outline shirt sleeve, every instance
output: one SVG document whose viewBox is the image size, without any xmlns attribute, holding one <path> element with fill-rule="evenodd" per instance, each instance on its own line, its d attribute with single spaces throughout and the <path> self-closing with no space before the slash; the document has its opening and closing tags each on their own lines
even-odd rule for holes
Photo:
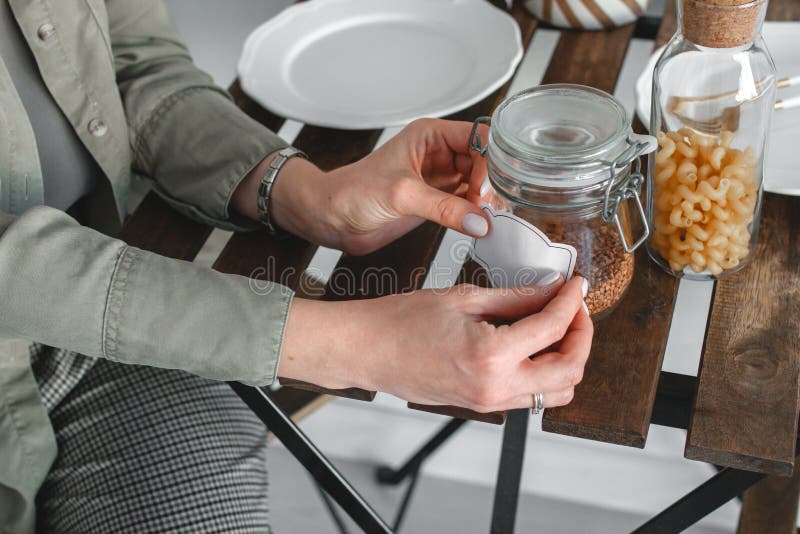
<svg viewBox="0 0 800 534">
<path fill-rule="evenodd" d="M 265 385 L 275 381 L 285 324 L 293 293 L 284 286 L 260 282 L 255 288 L 246 277 L 224 274 L 186 262 L 167 258 L 136 248 L 80 225 L 64 213 L 48 207 L 35 207 L 16 217 L 0 213 L 0 330 L 0 337 L 26 339 L 120 362 L 180 369 L 215 380 L 234 380 L 253 385 Z"/>
<path fill-rule="evenodd" d="M 181 212 L 208 224 L 235 229 L 257 227 L 250 223 L 235 224 L 231 219 L 228 208 L 231 196 L 242 178 L 266 156 L 287 146 L 277 135 L 250 118 L 235 106 L 228 93 L 215 85 L 210 77 L 194 65 L 187 49 L 180 39 L 162 0 L 106 0 L 111 43 L 118 83 L 130 131 L 136 173 L 153 180 L 155 191 Z"/>
</svg>

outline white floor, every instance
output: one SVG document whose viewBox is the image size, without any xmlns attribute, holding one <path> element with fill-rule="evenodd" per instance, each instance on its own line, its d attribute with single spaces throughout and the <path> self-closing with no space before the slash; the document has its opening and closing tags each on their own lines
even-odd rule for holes
<svg viewBox="0 0 800 534">
<path fill-rule="evenodd" d="M 522 484 L 523 492 L 518 531 L 551 532 L 626 532 L 713 474 L 712 467 L 682 459 L 684 436 L 682 431 L 653 427 L 645 451 L 544 434 L 538 430 L 538 421 L 533 421 Z M 303 428 L 322 450 L 338 461 L 347 475 L 384 516 L 390 518 L 399 494 L 373 484 L 370 473 L 377 462 L 398 463 L 442 423 L 442 418 L 407 410 L 399 400 L 380 395 L 374 404 L 336 399 L 303 422 Z M 489 519 L 492 491 L 500 443 L 500 427 L 474 423 L 462 430 L 427 466 L 404 532 L 486 532 Z M 230 3 L 219 0 L 167 0 L 176 21 L 197 63 L 211 74 L 220 85 L 228 86 L 235 76 L 235 67 L 244 38 L 252 29 L 290 3 L 286 0 L 239 0 Z M 287 452 L 277 445 L 271 455 L 273 521 L 277 532 L 334 532 L 333 525 L 307 476 Z M 711 289 L 710 284 L 684 283 L 679 286 L 678 307 L 665 358 L 664 369 L 696 375 Z M 535 41 L 514 82 L 515 89 L 537 84 L 559 37 L 557 30 L 537 31 Z M 633 102 L 633 82 L 651 52 L 651 41 L 633 40 L 615 92 L 629 110 Z M 738 513 L 738 505 L 731 502 L 690 532 L 733 532 Z M 312 262 L 315 277 L 324 280 L 340 254 L 323 249 Z M 229 236 L 215 230 L 197 261 L 209 265 Z M 290 122 L 281 132 L 290 143 L 302 125 Z M 438 268 L 457 273 L 457 265 L 447 265 L 448 253 L 436 258 Z M 454 247 L 462 237 L 449 231 L 445 242 Z M 386 130 L 381 143 L 397 132 Z"/>
<path fill-rule="evenodd" d="M 463 534 L 484 533 L 489 531 L 493 495 L 490 487 L 458 482 L 433 476 L 423 476 L 418 484 L 400 531 L 407 533 Z M 311 479 L 287 451 L 281 449 L 271 451 L 269 458 L 271 522 L 276 534 L 299 533 L 336 533 L 336 527 L 312 483 Z M 633 530 L 648 518 L 643 515 L 615 511 L 553 498 L 525 495 L 521 497 L 517 519 L 517 532 L 560 534 L 590 533 L 595 534 L 617 534 Z M 337 465 L 353 485 L 374 507 L 385 520 L 393 522 L 405 485 L 394 487 L 381 486 L 374 481 L 374 466 L 364 462 L 338 461 Z M 701 527 L 689 531 L 694 534 L 724 534 L 726 530 L 710 527 Z M 340 511 L 340 516 L 345 518 L 350 532 L 358 532 L 357 527 Z"/>
</svg>

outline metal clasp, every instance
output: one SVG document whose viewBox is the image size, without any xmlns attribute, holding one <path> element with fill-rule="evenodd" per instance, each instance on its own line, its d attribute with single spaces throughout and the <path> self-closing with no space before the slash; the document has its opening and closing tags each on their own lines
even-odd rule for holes
<svg viewBox="0 0 800 534">
<path fill-rule="evenodd" d="M 631 174 L 628 183 L 618 195 L 616 195 L 613 219 L 618 230 L 623 247 L 627 253 L 632 253 L 642 244 L 646 241 L 650 234 L 650 230 L 645 211 L 641 202 L 640 197 L 641 186 L 644 182 L 644 178 L 641 172 L 641 161 L 637 158 L 634 164 L 635 169 Z M 620 203 L 633 198 L 638 209 L 640 219 L 644 229 L 643 234 L 630 246 L 627 240 L 619 218 L 618 207 Z"/>
<path fill-rule="evenodd" d="M 488 148 L 488 142 L 486 145 L 482 145 L 481 134 L 477 131 L 480 124 L 491 124 L 491 117 L 487 116 L 482 116 L 475 119 L 469 138 L 469 143 L 468 141 L 469 148 L 477 152 L 482 156 L 484 156 Z"/>
<path fill-rule="evenodd" d="M 632 253 L 647 240 L 650 234 L 650 230 L 644 208 L 640 199 L 641 186 L 644 182 L 644 177 L 641 171 L 641 165 L 640 156 L 653 152 L 657 145 L 655 138 L 643 135 L 631 134 L 627 140 L 629 147 L 624 151 L 612 162 L 607 162 L 610 168 L 610 175 L 604 198 L 602 217 L 606 223 L 614 222 L 618 230 L 623 247 L 627 253 Z M 644 230 L 642 235 L 631 245 L 627 240 L 619 218 L 618 210 L 621 203 L 631 199 L 635 201 Z M 613 195 L 614 179 L 618 172 L 628 165 L 632 166 L 627 182 L 621 190 Z"/>
</svg>

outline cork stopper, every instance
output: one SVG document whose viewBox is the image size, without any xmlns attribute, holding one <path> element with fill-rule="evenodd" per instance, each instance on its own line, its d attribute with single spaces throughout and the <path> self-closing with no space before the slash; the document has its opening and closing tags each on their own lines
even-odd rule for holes
<svg viewBox="0 0 800 534">
<path fill-rule="evenodd" d="M 681 0 L 682 8 L 682 27 L 684 36 L 692 42 L 701 46 L 716 48 L 731 48 L 747 44 L 755 39 L 767 0 Z"/>
</svg>

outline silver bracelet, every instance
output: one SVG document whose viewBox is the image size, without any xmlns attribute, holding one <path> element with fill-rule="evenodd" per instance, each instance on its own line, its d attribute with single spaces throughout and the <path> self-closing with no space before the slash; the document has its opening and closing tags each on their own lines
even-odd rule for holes
<svg viewBox="0 0 800 534">
<path fill-rule="evenodd" d="M 297 156 L 308 159 L 307 155 L 303 152 L 293 147 L 288 147 L 281 150 L 271 161 L 261 180 L 258 191 L 257 200 L 258 212 L 259 220 L 264 224 L 271 235 L 275 235 L 276 231 L 271 219 L 269 205 L 272 188 L 275 180 L 283 165 L 291 158 Z"/>
</svg>

